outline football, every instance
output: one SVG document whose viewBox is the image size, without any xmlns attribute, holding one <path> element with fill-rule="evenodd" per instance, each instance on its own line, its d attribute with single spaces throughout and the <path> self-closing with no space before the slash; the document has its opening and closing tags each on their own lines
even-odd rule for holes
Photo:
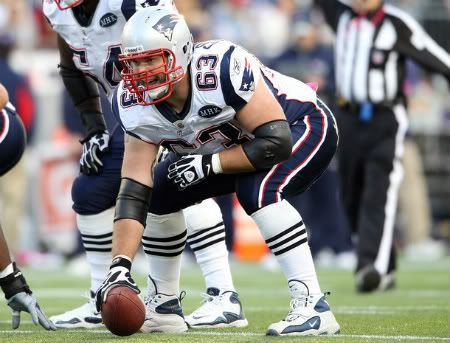
<svg viewBox="0 0 450 343">
<path fill-rule="evenodd" d="M 101 314 L 103 322 L 109 331 L 118 336 L 128 336 L 137 332 L 143 325 L 145 318 L 145 306 L 140 296 L 131 289 L 125 286 L 118 286 L 113 288 L 108 292 L 106 300 L 102 307 Z"/>
</svg>

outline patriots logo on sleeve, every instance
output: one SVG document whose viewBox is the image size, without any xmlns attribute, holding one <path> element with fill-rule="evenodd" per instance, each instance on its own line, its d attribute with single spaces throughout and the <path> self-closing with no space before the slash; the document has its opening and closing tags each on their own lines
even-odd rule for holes
<svg viewBox="0 0 450 343">
<path fill-rule="evenodd" d="M 173 32 L 174 29 L 180 18 L 176 15 L 167 15 L 163 17 L 153 26 L 155 30 L 162 34 L 170 41 L 172 40 Z"/>
<path fill-rule="evenodd" d="M 248 61 L 246 57 L 245 59 L 245 64 L 242 79 L 241 85 L 239 89 L 241 91 L 254 91 L 255 89 L 254 75 L 249 62 Z"/>
</svg>

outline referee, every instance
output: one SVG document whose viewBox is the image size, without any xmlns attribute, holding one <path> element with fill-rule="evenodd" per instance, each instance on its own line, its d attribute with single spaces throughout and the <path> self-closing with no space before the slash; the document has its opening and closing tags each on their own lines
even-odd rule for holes
<svg viewBox="0 0 450 343">
<path fill-rule="evenodd" d="M 340 179 L 345 209 L 352 229 L 358 233 L 357 250 L 356 287 L 358 292 L 369 292 L 393 287 L 395 282 L 396 256 L 393 244 L 393 235 L 398 193 L 403 173 L 401 160 L 405 135 L 408 125 L 405 96 L 402 87 L 405 76 L 405 59 L 410 58 L 428 70 L 442 74 L 450 81 L 450 55 L 437 45 L 413 18 L 399 9 L 387 4 L 382 0 L 352 0 L 348 5 L 338 0 L 315 0 L 315 4 L 321 8 L 327 22 L 336 33 L 336 47 L 335 60 L 337 92 L 340 114 L 337 118 L 341 140 L 338 154 Z"/>
</svg>

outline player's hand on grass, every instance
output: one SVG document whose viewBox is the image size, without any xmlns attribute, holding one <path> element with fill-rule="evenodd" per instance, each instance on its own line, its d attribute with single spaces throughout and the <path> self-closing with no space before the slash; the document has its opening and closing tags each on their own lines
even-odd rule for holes
<svg viewBox="0 0 450 343">
<path fill-rule="evenodd" d="M 131 260 L 125 257 L 118 256 L 113 259 L 108 275 L 105 280 L 102 284 L 97 291 L 96 296 L 96 308 L 100 313 L 103 303 L 105 303 L 108 292 L 113 288 L 117 286 L 125 286 L 130 288 L 138 294 L 141 293 L 137 285 L 133 279 L 132 279 L 130 271 L 131 267 Z"/>
<path fill-rule="evenodd" d="M 56 330 L 55 326 L 44 314 L 36 300 L 32 295 L 32 293 L 21 271 L 17 267 L 15 263 L 13 263 L 13 272 L 0 279 L 0 285 L 5 295 L 8 305 L 12 310 L 12 328 L 17 329 L 20 325 L 20 317 L 22 311 L 28 312 L 31 316 L 32 320 L 35 325 L 39 324 L 47 330 Z"/>
<path fill-rule="evenodd" d="M 31 316 L 33 323 L 36 325 L 40 324 L 44 328 L 47 330 L 56 330 L 55 326 L 46 316 L 41 309 L 35 298 L 32 295 L 25 292 L 20 292 L 15 295 L 11 298 L 7 300 L 9 306 L 12 310 L 12 328 L 17 329 L 20 324 L 20 316 L 22 311 L 28 312 Z"/>
</svg>

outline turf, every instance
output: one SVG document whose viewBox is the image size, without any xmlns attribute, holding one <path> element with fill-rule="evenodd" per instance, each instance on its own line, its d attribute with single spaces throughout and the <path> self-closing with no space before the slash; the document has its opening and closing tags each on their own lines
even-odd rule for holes
<svg viewBox="0 0 450 343">
<path fill-rule="evenodd" d="M 114 336 L 105 330 L 59 330 L 55 332 L 47 332 L 32 324 L 28 314 L 22 314 L 22 324 L 18 330 L 11 330 L 9 310 L 4 301 L 0 302 L 0 342 L 10 343 L 23 342 L 95 342 L 206 342 L 321 342 L 450 342 L 449 325 L 449 258 L 428 264 L 401 262 L 397 280 L 397 286 L 394 290 L 367 295 L 355 294 L 352 272 L 324 269 L 318 271 L 322 289 L 331 291 L 331 295 L 328 299 L 341 326 L 341 334 L 337 336 L 305 337 L 265 337 L 264 333 L 268 325 L 283 318 L 287 313 L 289 302 L 286 285 L 281 272 L 268 272 L 256 264 L 233 263 L 232 268 L 236 287 L 240 294 L 249 323 L 249 327 L 242 329 L 199 330 L 180 335 L 152 334 L 138 334 L 124 338 Z M 58 314 L 83 303 L 85 299 L 81 296 L 89 285 L 87 277 L 75 277 L 67 270 L 49 271 L 23 270 L 41 305 L 48 315 Z M 196 308 L 201 302 L 200 294 L 205 287 L 198 266 L 192 265 L 183 269 L 181 287 L 188 293 L 183 301 L 184 312 L 189 312 Z M 145 275 L 135 273 L 135 279 L 141 285 L 141 289 L 145 290 Z"/>
</svg>

